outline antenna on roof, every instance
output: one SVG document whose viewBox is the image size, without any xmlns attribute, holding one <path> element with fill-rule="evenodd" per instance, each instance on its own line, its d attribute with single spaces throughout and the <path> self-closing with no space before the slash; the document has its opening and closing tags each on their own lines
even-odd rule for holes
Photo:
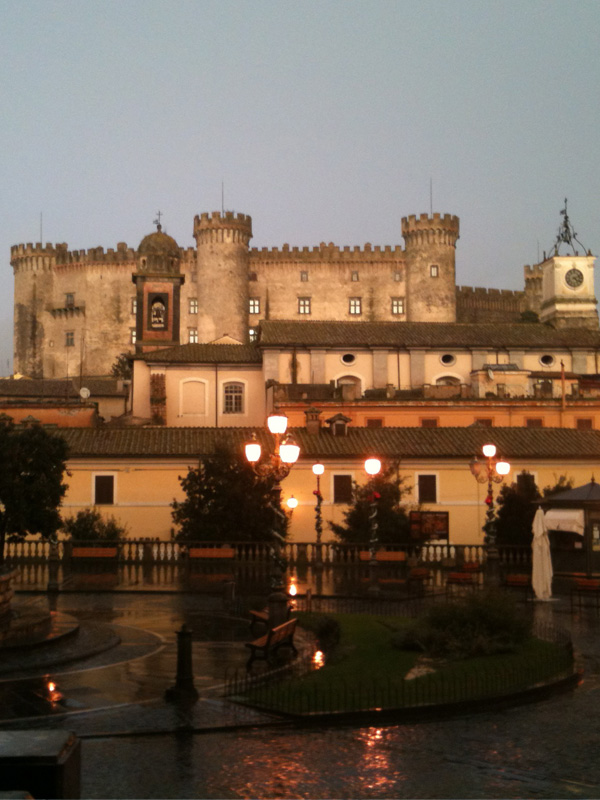
<svg viewBox="0 0 600 800">
<path fill-rule="evenodd" d="M 430 177 L 430 216 L 433 216 L 433 196 L 432 181 L 432 177 Z"/>
<path fill-rule="evenodd" d="M 44 213 L 40 212 L 40 243 L 43 244 L 43 214 Z"/>
<path fill-rule="evenodd" d="M 221 186 L 221 212 L 223 216 L 224 214 L 224 182 L 222 179 Z"/>
</svg>

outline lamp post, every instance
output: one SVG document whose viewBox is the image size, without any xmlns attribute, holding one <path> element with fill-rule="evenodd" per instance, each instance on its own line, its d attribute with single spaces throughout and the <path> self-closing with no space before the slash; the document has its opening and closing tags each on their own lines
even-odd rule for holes
<svg viewBox="0 0 600 800">
<path fill-rule="evenodd" d="M 284 574 L 287 564 L 283 549 L 285 541 L 282 532 L 285 515 L 280 506 L 281 494 L 280 482 L 288 475 L 292 466 L 298 459 L 300 449 L 289 433 L 286 437 L 287 418 L 284 414 L 272 413 L 267 417 L 267 426 L 274 438 L 274 447 L 267 460 L 260 463 L 261 448 L 254 433 L 251 441 L 245 445 L 245 457 L 252 465 L 255 474 L 262 478 L 272 477 L 275 483 L 271 492 L 271 506 L 278 520 L 271 532 L 270 554 L 271 560 L 271 590 L 268 600 L 269 624 L 273 627 L 283 623 L 287 617 L 287 597 L 285 591 Z"/>
<path fill-rule="evenodd" d="M 369 519 L 370 534 L 369 545 L 369 552 L 370 556 L 369 567 L 369 593 L 375 594 L 379 593 L 377 552 L 379 548 L 378 529 L 377 515 L 379 494 L 373 490 L 370 500 Z M 381 463 L 379 459 L 371 457 L 365 460 L 364 468 L 368 475 L 373 478 L 381 471 Z"/>
<path fill-rule="evenodd" d="M 490 585 L 495 585 L 499 584 L 499 553 L 496 540 L 496 517 L 493 492 L 493 483 L 500 483 L 510 471 L 510 464 L 503 459 L 496 457 L 497 450 L 495 444 L 485 444 L 481 449 L 486 462 L 479 461 L 476 456 L 470 463 L 470 470 L 479 483 L 487 483 L 487 495 L 485 501 L 487 507 L 486 514 L 486 520 L 483 526 L 484 536 L 484 543 L 486 547 L 486 571 Z"/>
<path fill-rule="evenodd" d="M 315 565 L 317 569 L 323 569 L 322 550 L 322 503 L 323 499 L 320 489 L 320 477 L 324 472 L 324 465 L 318 462 L 313 465 L 312 469 L 313 473 L 316 477 L 316 490 L 312 493 L 316 496 L 315 515 L 315 529 L 316 535 L 315 558 Z"/>
</svg>

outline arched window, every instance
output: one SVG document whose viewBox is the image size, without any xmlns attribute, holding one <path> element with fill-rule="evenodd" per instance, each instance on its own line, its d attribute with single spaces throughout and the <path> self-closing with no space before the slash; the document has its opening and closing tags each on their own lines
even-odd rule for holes
<svg viewBox="0 0 600 800">
<path fill-rule="evenodd" d="M 461 382 L 459 378 L 452 376 L 442 376 L 436 380 L 436 385 L 441 386 L 460 386 Z"/>
<path fill-rule="evenodd" d="M 192 379 L 183 380 L 180 386 L 181 408 L 181 416 L 196 416 L 207 414 L 206 405 L 206 382 Z"/>
<path fill-rule="evenodd" d="M 243 413 L 244 385 L 238 382 L 232 382 L 224 384 L 223 405 L 223 414 L 238 414 Z"/>
</svg>

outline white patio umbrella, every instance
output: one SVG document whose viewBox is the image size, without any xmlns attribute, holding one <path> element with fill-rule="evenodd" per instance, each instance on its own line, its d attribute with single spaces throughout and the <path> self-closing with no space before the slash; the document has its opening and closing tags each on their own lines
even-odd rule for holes
<svg viewBox="0 0 600 800">
<path fill-rule="evenodd" d="M 543 511 L 540 506 L 534 517 L 532 529 L 533 533 L 532 548 L 532 586 L 537 599 L 546 601 L 552 598 L 552 581 L 553 573 L 549 541 Z"/>
</svg>

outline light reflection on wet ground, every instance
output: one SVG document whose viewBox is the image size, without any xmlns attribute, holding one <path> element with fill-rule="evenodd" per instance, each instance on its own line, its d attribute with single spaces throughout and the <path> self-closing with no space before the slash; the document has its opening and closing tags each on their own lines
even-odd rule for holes
<svg viewBox="0 0 600 800">
<path fill-rule="evenodd" d="M 156 735 L 104 736 L 105 732 L 131 721 L 124 710 L 80 714 L 73 726 L 83 738 L 82 796 L 88 798 L 502 798 L 600 798 L 600 726 L 598 722 L 598 689 L 600 685 L 600 618 L 593 609 L 572 617 L 565 602 L 560 605 L 539 607 L 537 615 L 571 629 L 586 669 L 585 681 L 578 690 L 537 704 L 494 713 L 413 725 L 371 727 L 303 728 L 289 724 L 276 728 L 252 728 L 197 734 L 182 732 Z M 184 619 L 202 630 L 194 646 L 194 653 L 207 652 L 206 674 L 217 668 L 226 642 L 201 640 L 215 632 L 191 598 L 102 595 L 92 598 L 61 597 L 64 610 L 91 619 L 147 628 L 173 644 L 174 632 Z M 173 648 L 168 657 L 166 651 L 107 669 L 68 677 L 68 699 L 91 706 L 103 696 L 113 702 L 125 696 L 144 704 L 145 699 L 161 693 L 174 665 Z M 200 703 L 194 707 L 194 726 L 214 707 Z M 136 714 L 146 710 L 148 720 L 161 709 L 139 705 Z M 172 718 L 186 718 L 184 711 L 173 709 Z M 234 634 L 222 630 L 222 640 Z"/>
</svg>

